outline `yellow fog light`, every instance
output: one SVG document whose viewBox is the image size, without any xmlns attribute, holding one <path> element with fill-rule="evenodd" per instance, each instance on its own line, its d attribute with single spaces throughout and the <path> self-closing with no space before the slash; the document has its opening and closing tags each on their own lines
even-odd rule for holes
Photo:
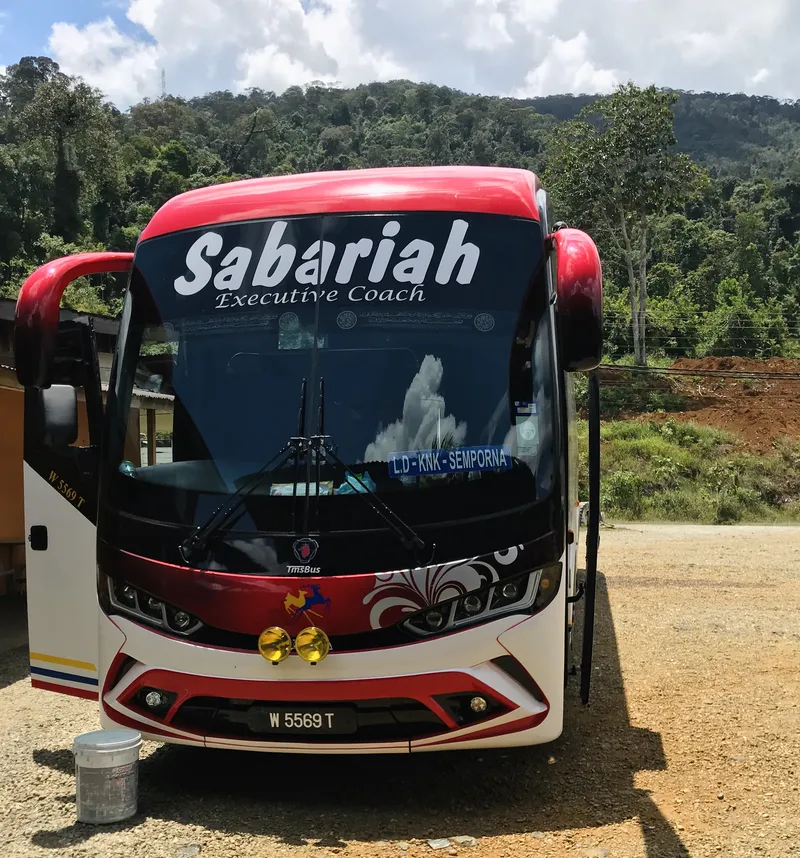
<svg viewBox="0 0 800 858">
<path fill-rule="evenodd" d="M 290 655 L 292 646 L 291 638 L 287 632 L 278 627 L 269 627 L 260 634 L 258 641 L 258 647 L 259 651 L 264 658 L 274 664 L 278 664 L 284 660 Z"/>
<path fill-rule="evenodd" d="M 295 648 L 298 655 L 309 663 L 314 664 L 324 659 L 328 654 L 330 650 L 330 642 L 325 632 L 318 628 L 314 627 L 309 627 L 300 632 L 295 639 Z"/>
</svg>

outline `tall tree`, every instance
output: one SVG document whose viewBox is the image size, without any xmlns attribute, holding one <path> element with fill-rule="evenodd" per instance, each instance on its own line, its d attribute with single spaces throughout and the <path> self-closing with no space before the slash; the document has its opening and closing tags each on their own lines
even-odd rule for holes
<svg viewBox="0 0 800 858">
<path fill-rule="evenodd" d="M 40 140 L 49 144 L 53 155 L 53 179 L 52 196 L 54 232 L 68 242 L 77 242 L 83 228 L 82 207 L 82 194 L 87 181 L 94 186 L 107 186 L 117 175 L 116 158 L 118 147 L 109 110 L 103 103 L 101 94 L 85 83 L 56 71 L 50 77 L 39 82 L 31 99 L 20 112 L 17 124 L 18 129 L 29 140 Z"/>
<path fill-rule="evenodd" d="M 703 174 L 686 156 L 675 152 L 674 116 L 671 108 L 678 98 L 676 94 L 659 91 L 653 86 L 643 89 L 630 83 L 620 86 L 613 94 L 583 108 L 576 119 L 556 127 L 550 142 L 546 182 L 552 187 L 559 207 L 574 224 L 593 231 L 604 250 L 615 253 L 627 275 L 635 363 L 646 365 L 647 277 L 653 219 L 679 207 L 696 187 Z"/>
<path fill-rule="evenodd" d="M 38 86 L 57 77 L 60 73 L 59 64 L 49 58 L 28 56 L 21 58 L 19 62 L 8 66 L 4 74 L 0 76 L 0 110 L 11 113 L 21 111 L 33 100 Z"/>
</svg>

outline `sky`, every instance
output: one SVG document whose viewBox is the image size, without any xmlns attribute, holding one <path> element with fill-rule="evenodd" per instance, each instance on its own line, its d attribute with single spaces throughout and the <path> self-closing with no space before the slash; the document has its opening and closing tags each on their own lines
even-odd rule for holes
<svg viewBox="0 0 800 858">
<path fill-rule="evenodd" d="M 482 94 L 527 97 L 566 93 L 605 93 L 624 81 L 698 91 L 738 92 L 800 99 L 800 2 L 796 0 L 69 0 L 0 0 L 0 69 L 26 55 L 49 55 L 69 74 L 80 75 L 123 110 L 144 97 L 159 97 L 163 67 L 169 93 L 189 97 L 219 89 L 242 90 L 253 86 L 278 92 L 316 80 L 346 86 L 377 80 L 408 78 Z"/>
</svg>

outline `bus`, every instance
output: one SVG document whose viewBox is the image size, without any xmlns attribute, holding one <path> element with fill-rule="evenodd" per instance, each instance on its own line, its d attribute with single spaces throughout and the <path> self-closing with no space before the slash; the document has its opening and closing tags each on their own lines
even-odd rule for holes
<svg viewBox="0 0 800 858">
<path fill-rule="evenodd" d="M 25 391 L 24 477 L 31 682 L 37 688 L 98 700 L 101 726 L 133 728 L 151 741 L 208 747 L 299 753 L 394 753 L 528 745 L 552 741 L 562 733 L 575 601 L 586 598 L 581 683 L 588 700 L 596 563 L 599 437 L 592 422 L 586 580 L 578 581 L 579 505 L 574 374 L 595 369 L 602 351 L 602 276 L 597 248 L 588 234 L 553 222 L 548 196 L 537 175 L 522 169 L 460 166 L 368 169 L 249 179 L 183 192 L 153 214 L 132 252 L 81 253 L 50 261 L 27 278 L 17 300 L 14 337 L 17 376 Z M 126 278 L 110 380 L 102 383 L 91 320 L 58 322 L 62 292 L 77 278 L 105 274 Z M 155 404 L 156 426 L 139 411 L 145 394 Z"/>
</svg>

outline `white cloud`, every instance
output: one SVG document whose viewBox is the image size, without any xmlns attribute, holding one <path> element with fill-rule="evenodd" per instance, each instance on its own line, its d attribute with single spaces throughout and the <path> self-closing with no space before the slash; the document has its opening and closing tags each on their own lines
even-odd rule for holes
<svg viewBox="0 0 800 858">
<path fill-rule="evenodd" d="M 388 454 L 392 452 L 438 448 L 444 440 L 450 438 L 453 444 L 462 445 L 467 433 L 467 424 L 456 420 L 452 414 L 447 414 L 445 402 L 439 391 L 443 376 L 442 360 L 432 355 L 426 355 L 405 394 L 401 418 L 379 431 L 374 442 L 368 445 L 364 454 L 364 462 L 385 461 Z"/>
<path fill-rule="evenodd" d="M 566 41 L 554 36 L 549 38 L 549 48 L 542 62 L 527 73 L 523 85 L 515 90 L 513 94 L 521 98 L 547 95 L 553 93 L 571 92 L 576 93 L 594 93 L 611 91 L 621 80 L 614 70 L 597 68 L 590 58 L 590 46 L 588 37 L 583 30 L 572 39 Z"/>
<path fill-rule="evenodd" d="M 50 39 L 50 50 L 65 72 L 69 74 L 80 74 L 90 83 L 100 88 L 110 100 L 116 103 L 125 103 L 156 95 L 158 88 L 159 51 L 157 46 L 143 43 L 121 33 L 109 17 L 102 21 L 91 23 L 82 29 L 66 23 L 58 23 L 53 26 Z"/>
<path fill-rule="evenodd" d="M 771 73 L 770 69 L 766 68 L 761 68 L 753 75 L 750 78 L 751 83 L 756 86 L 767 81 L 771 77 Z"/>
<path fill-rule="evenodd" d="M 166 67 L 169 91 L 191 97 L 220 87 L 240 90 L 251 85 L 281 91 L 290 85 L 319 80 L 350 86 L 367 81 L 404 77 L 492 94 L 542 95 L 563 92 L 607 92 L 623 79 L 693 90 L 769 91 L 780 97 L 800 97 L 800 56 L 794 44 L 800 29 L 800 5 L 793 0 L 670 0 L 669 4 L 646 0 L 378 0 L 194 0 L 123 0 L 128 20 L 139 28 L 142 38 L 126 35 L 108 18 L 80 28 L 65 22 L 53 25 L 49 51 L 67 72 L 83 75 L 123 108 L 144 95 L 158 95 L 161 67 Z"/>
</svg>

